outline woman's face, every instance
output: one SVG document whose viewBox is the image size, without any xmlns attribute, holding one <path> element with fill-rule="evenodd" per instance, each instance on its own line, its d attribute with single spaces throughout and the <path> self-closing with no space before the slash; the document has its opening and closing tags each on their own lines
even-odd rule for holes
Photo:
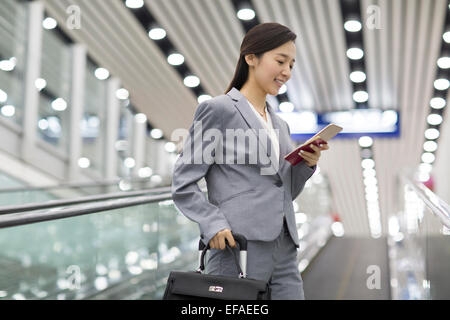
<svg viewBox="0 0 450 320">
<path fill-rule="evenodd" d="M 272 50 L 265 52 L 259 60 L 254 56 L 253 71 L 253 76 L 256 83 L 266 94 L 277 95 L 282 85 L 290 79 L 291 75 L 291 71 L 295 63 L 296 47 L 293 41 L 288 41 L 288 42 Z"/>
</svg>

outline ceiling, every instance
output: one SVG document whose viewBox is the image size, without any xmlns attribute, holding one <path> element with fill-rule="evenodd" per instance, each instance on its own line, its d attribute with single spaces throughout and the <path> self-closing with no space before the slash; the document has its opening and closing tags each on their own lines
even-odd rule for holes
<svg viewBox="0 0 450 320">
<path fill-rule="evenodd" d="M 366 8 L 372 4 L 380 7 L 381 29 L 363 29 L 369 106 L 373 108 L 394 109 L 401 113 L 401 138 L 376 138 L 373 147 L 377 173 L 383 234 L 387 231 L 387 218 L 396 211 L 397 189 L 396 180 L 399 172 L 419 164 L 430 99 L 433 92 L 433 85 L 447 6 L 447 0 L 361 0 L 362 16 L 366 22 Z M 89 54 L 122 81 L 123 86 L 130 91 L 132 102 L 137 110 L 146 114 L 153 126 L 161 128 L 167 138 L 174 129 L 190 127 L 197 104 L 196 96 L 184 84 L 177 72 L 167 63 L 164 55 L 148 36 L 132 13 L 119 0 L 45 0 L 46 8 L 71 38 L 87 45 Z M 333 111 L 353 108 L 352 86 L 348 76 L 350 72 L 339 0 L 251 0 L 260 22 L 276 21 L 289 27 L 297 34 L 297 62 L 288 85 L 288 96 L 298 110 Z M 239 54 L 239 47 L 245 33 L 241 23 L 237 18 L 231 0 L 146 0 L 145 5 L 166 30 L 171 41 L 185 58 L 185 62 L 200 79 L 204 89 L 211 96 L 223 94 L 232 77 Z M 360 147 L 357 140 L 336 139 L 330 143 L 331 149 L 324 153 L 320 161 L 321 171 L 328 176 L 332 188 L 334 211 L 341 216 L 346 235 L 370 236 L 361 165 Z M 66 9 L 74 3 L 81 8 L 81 30 L 68 30 L 64 23 L 67 19 Z"/>
</svg>

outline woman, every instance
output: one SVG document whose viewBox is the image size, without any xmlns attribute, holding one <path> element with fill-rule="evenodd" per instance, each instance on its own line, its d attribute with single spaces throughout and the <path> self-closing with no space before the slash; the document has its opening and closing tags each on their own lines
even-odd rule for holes
<svg viewBox="0 0 450 320">
<path fill-rule="evenodd" d="M 269 282 L 273 299 L 304 299 L 302 280 L 297 267 L 297 250 L 299 243 L 292 201 L 300 194 L 305 183 L 314 172 L 322 150 L 328 149 L 327 145 L 319 147 L 313 146 L 315 153 L 302 153 L 303 161 L 295 167 L 283 159 L 293 148 L 287 123 L 280 118 L 266 102 L 267 94 L 276 95 L 283 84 L 289 80 L 296 56 L 295 34 L 286 27 L 277 23 L 266 23 L 255 26 L 247 33 L 242 42 L 239 61 L 233 78 L 225 94 L 200 103 L 195 113 L 194 122 L 190 129 L 190 134 L 174 167 L 172 192 L 175 205 L 186 216 L 199 224 L 202 240 L 212 248 L 207 265 L 207 273 L 238 276 L 238 272 L 229 250 L 225 250 L 225 239 L 237 251 L 231 231 L 244 235 L 248 239 L 247 277 Z M 208 190 L 208 200 L 202 193 L 196 182 L 205 177 Z M 238 142 L 235 148 L 236 137 Z"/>
</svg>

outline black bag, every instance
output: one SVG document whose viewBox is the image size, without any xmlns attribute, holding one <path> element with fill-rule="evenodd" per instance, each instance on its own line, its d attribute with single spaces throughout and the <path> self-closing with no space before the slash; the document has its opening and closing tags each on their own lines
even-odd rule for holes
<svg viewBox="0 0 450 320">
<path fill-rule="evenodd" d="M 169 276 L 163 300 L 207 300 L 211 299 L 216 300 L 270 300 L 270 289 L 267 283 L 264 281 L 246 278 L 247 250 L 247 241 L 245 237 L 241 235 L 233 233 L 233 237 L 239 245 L 241 267 L 236 256 L 230 247 L 227 244 L 227 249 L 231 251 L 239 271 L 239 278 L 227 276 L 203 274 L 205 266 L 205 256 L 209 246 L 205 246 L 201 240 L 199 243 L 199 267 L 197 271 L 187 272 L 172 271 Z"/>
</svg>

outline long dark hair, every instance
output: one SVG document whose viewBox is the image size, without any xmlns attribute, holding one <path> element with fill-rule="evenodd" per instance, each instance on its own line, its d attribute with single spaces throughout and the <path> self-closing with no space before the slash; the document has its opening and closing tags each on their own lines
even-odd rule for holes
<svg viewBox="0 0 450 320">
<path fill-rule="evenodd" d="M 295 41 L 297 35 L 285 26 L 278 23 L 270 22 L 272 23 L 264 23 L 257 25 L 249 30 L 243 40 L 240 49 L 240 54 L 233 78 L 225 92 L 226 95 L 233 87 L 239 90 L 244 85 L 247 80 L 249 72 L 249 67 L 245 59 L 245 55 L 250 54 L 254 54 L 259 59 L 264 53 L 280 46 L 289 41 Z"/>
</svg>

